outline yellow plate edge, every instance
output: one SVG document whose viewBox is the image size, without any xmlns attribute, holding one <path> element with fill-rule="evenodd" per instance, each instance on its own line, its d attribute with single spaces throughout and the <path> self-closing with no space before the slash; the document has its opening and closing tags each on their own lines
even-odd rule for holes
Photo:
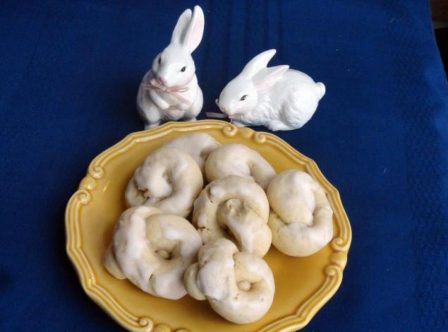
<svg viewBox="0 0 448 332">
<path fill-rule="evenodd" d="M 202 120 L 194 122 L 169 122 L 157 128 L 147 131 L 142 131 L 129 134 L 123 139 L 97 156 L 89 165 L 87 174 L 82 180 L 77 191 L 72 195 L 67 205 L 65 213 L 66 243 L 66 251 L 78 274 L 82 286 L 87 295 L 123 327 L 131 331 L 164 332 L 173 331 L 167 323 L 156 323 L 149 317 L 137 317 L 126 311 L 101 285 L 97 284 L 96 279 L 86 257 L 81 249 L 81 240 L 79 228 L 79 217 L 82 206 L 87 205 L 91 198 L 91 191 L 96 187 L 96 181 L 104 176 L 103 166 L 116 155 L 123 153 L 135 144 L 160 137 L 171 131 L 187 132 L 200 129 L 220 128 L 225 136 L 232 137 L 239 133 L 246 138 L 251 138 L 257 143 L 262 144 L 267 143 L 273 145 L 298 163 L 305 165 L 306 169 L 323 185 L 331 199 L 333 211 L 338 217 L 336 221 L 340 235 L 333 239 L 330 244 L 333 251 L 329 264 L 325 267 L 325 279 L 320 288 L 302 304 L 294 314 L 286 316 L 265 326 L 259 332 L 292 331 L 303 328 L 337 291 L 342 281 L 343 271 L 347 262 L 347 257 L 352 237 L 351 227 L 340 198 L 339 192 L 324 176 L 314 161 L 300 153 L 282 139 L 272 134 L 263 132 L 256 132 L 249 128 L 239 128 L 227 122 L 216 120 Z M 188 331 L 183 328 L 176 331 Z"/>
</svg>

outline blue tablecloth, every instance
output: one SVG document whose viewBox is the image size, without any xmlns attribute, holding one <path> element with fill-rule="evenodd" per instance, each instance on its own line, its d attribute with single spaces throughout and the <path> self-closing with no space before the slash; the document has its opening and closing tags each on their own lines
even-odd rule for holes
<svg viewBox="0 0 448 332">
<path fill-rule="evenodd" d="M 353 228 L 353 242 L 343 283 L 338 293 L 317 315 L 305 331 L 448 331 L 448 88 L 431 27 L 428 4 L 424 0 L 316 1 L 210 1 L 199 1 L 206 14 L 205 38 L 194 55 L 199 80 L 205 92 L 205 109 L 216 111 L 213 101 L 227 81 L 239 72 L 245 62 L 260 51 L 270 48 L 278 48 L 273 64 L 288 64 L 327 84 L 327 92 L 314 118 L 301 130 L 277 133 L 298 149 L 315 160 L 329 180 L 339 189 Z M 194 6 L 194 1 L 3 1 L 0 5 L 0 172 L 0 331 L 119 331 L 119 327 L 83 293 L 75 272 L 65 254 L 64 211 L 67 200 L 74 191 L 93 157 L 131 132 L 143 129 L 135 108 L 135 97 L 139 81 L 154 57 L 169 41 L 174 23 L 183 9 Z"/>
</svg>

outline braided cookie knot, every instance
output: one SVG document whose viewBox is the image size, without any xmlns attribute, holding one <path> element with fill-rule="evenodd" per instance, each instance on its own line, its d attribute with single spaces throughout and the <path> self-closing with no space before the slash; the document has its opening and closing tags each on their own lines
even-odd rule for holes
<svg viewBox="0 0 448 332">
<path fill-rule="evenodd" d="M 214 311 L 229 321 L 240 324 L 245 324 L 258 320 L 268 311 L 272 304 L 275 290 L 275 285 L 273 275 L 268 265 L 262 258 L 249 253 L 239 252 L 235 244 L 226 239 L 220 238 L 205 245 L 199 250 L 198 261 L 187 269 L 184 276 L 185 285 L 189 295 L 198 300 L 207 300 Z"/>
<path fill-rule="evenodd" d="M 203 172 L 205 161 L 210 153 L 219 147 L 221 144 L 217 141 L 210 135 L 205 133 L 194 133 L 180 136 L 170 141 L 161 147 L 174 148 L 180 150 L 190 155 L 196 162 Z"/>
<path fill-rule="evenodd" d="M 269 249 L 272 241 L 271 230 L 267 224 L 269 216 L 269 204 L 265 193 L 262 188 L 249 178 L 232 175 L 209 183 L 196 200 L 194 206 L 192 221 L 197 228 L 202 238 L 204 244 L 219 238 L 227 238 L 233 240 L 238 247 L 240 251 L 256 254 L 261 257 L 265 255 Z"/>
<path fill-rule="evenodd" d="M 129 206 L 133 206 L 144 205 L 156 207 L 164 212 L 177 215 L 184 217 L 188 216 L 191 211 L 194 200 L 201 191 L 203 184 L 203 177 L 200 168 L 190 155 L 177 149 L 169 148 L 159 148 L 148 156 L 140 167 L 137 168 L 133 177 L 128 184 L 125 194 L 126 201 Z"/>
<path fill-rule="evenodd" d="M 220 179 L 229 175 L 237 175 L 252 178 L 264 189 L 267 187 L 271 179 L 275 176 L 275 172 L 271 165 L 256 151 L 251 149 L 244 145 L 240 144 L 225 144 L 210 153 L 205 164 L 205 171 L 207 180 L 210 182 L 217 179 Z"/>
<path fill-rule="evenodd" d="M 267 194 L 271 208 L 269 220 L 269 225 L 272 231 L 273 243 L 278 250 L 287 255 L 301 257 L 311 255 L 315 253 L 329 243 L 333 236 L 333 212 L 324 190 L 311 176 L 304 172 L 296 170 L 287 170 L 274 177 L 267 190 Z"/>
<path fill-rule="evenodd" d="M 104 263 L 106 268 L 111 274 L 120 279 L 126 278 L 143 291 L 153 295 L 169 299 L 178 299 L 184 296 L 186 292 L 183 282 L 183 275 L 186 269 L 196 258 L 197 253 L 202 243 L 199 235 L 190 222 L 183 218 L 175 215 L 165 214 L 153 207 L 141 206 L 128 209 L 121 216 L 115 228 L 112 243 L 107 252 Z"/>
</svg>

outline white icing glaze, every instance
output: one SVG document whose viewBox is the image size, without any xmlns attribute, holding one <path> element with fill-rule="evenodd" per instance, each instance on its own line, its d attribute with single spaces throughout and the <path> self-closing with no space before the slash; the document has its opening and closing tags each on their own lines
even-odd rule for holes
<svg viewBox="0 0 448 332">
<path fill-rule="evenodd" d="M 231 241 L 220 238 L 202 247 L 198 255 L 198 262 L 189 267 L 185 275 L 185 282 L 188 293 L 198 300 L 207 299 L 211 306 L 219 315 L 232 322 L 242 324 L 253 322 L 261 318 L 271 307 L 275 290 L 275 285 L 272 272 L 266 262 L 256 255 L 238 252 L 237 247 Z"/>
<path fill-rule="evenodd" d="M 185 219 L 176 215 L 163 214 L 155 207 L 141 206 L 128 209 L 121 216 L 116 226 L 111 248 L 108 252 L 111 258 L 105 260 L 106 267 L 115 277 L 117 267 L 122 276 L 128 279 L 142 290 L 153 295 L 169 299 L 178 299 L 184 296 L 186 292 L 183 282 L 183 275 L 186 269 L 195 259 L 201 244 L 201 239 L 195 228 Z"/>
<path fill-rule="evenodd" d="M 188 154 L 195 160 L 199 167 L 203 170 L 204 168 L 205 161 L 210 153 L 221 145 L 218 141 L 216 141 L 213 137 L 206 133 L 195 133 L 191 134 L 182 135 L 163 145 L 162 147 L 173 148 L 178 149 Z"/>
<path fill-rule="evenodd" d="M 256 151 L 242 144 L 226 144 L 211 152 L 205 163 L 205 171 L 207 180 L 211 182 L 211 181 L 225 177 L 229 175 L 236 175 L 253 178 L 264 190 L 267 187 L 271 179 L 275 176 L 275 172 L 271 165 Z"/>
<path fill-rule="evenodd" d="M 270 229 L 267 224 L 269 216 L 269 204 L 266 195 L 261 187 L 255 183 L 251 178 L 232 175 L 221 179 L 216 180 L 208 184 L 195 201 L 192 222 L 196 225 L 204 243 L 223 237 L 231 239 L 235 241 L 241 251 L 253 253 L 262 257 L 266 254 L 270 247 L 272 238 Z"/>
<path fill-rule="evenodd" d="M 271 208 L 269 220 L 269 225 L 272 231 L 272 241 L 275 247 L 280 251 L 288 255 L 301 257 L 310 255 L 318 251 L 322 248 L 332 239 L 333 233 L 333 222 L 332 217 L 333 213 L 331 207 L 323 189 L 311 176 L 304 172 L 296 170 L 288 170 L 279 174 L 273 178 L 267 190 L 267 194 Z"/>
<path fill-rule="evenodd" d="M 128 205 L 133 206 L 143 205 L 152 206 L 158 208 L 164 212 L 185 217 L 190 213 L 194 200 L 202 188 L 203 184 L 203 177 L 198 165 L 188 154 L 177 149 L 169 148 L 159 148 L 147 157 L 143 164 L 136 170 L 126 189 L 125 197 Z"/>
</svg>

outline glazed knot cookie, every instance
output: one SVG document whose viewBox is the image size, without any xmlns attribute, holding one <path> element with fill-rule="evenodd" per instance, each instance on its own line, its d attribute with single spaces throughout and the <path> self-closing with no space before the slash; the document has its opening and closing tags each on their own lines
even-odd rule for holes
<svg viewBox="0 0 448 332">
<path fill-rule="evenodd" d="M 304 172 L 296 170 L 288 170 L 279 174 L 273 178 L 267 190 L 267 194 L 271 208 L 269 220 L 269 225 L 272 231 L 272 241 L 275 247 L 280 251 L 288 255 L 301 257 L 311 255 L 323 248 L 332 238 L 333 234 L 333 212 L 324 190 L 311 176 Z"/>
<path fill-rule="evenodd" d="M 183 275 L 187 267 L 196 260 L 196 256 L 201 244 L 201 238 L 195 229 L 186 219 L 173 215 L 165 214 L 153 207 L 141 206 L 128 209 L 121 216 L 115 228 L 112 243 L 107 252 L 104 263 L 107 270 L 114 276 L 120 279 L 126 278 L 142 290 L 153 295 L 169 299 L 179 299 L 187 293 L 183 283 Z"/>
<path fill-rule="evenodd" d="M 262 257 L 266 254 L 270 247 L 272 239 L 270 227 L 267 224 L 269 216 L 269 204 L 265 193 L 262 188 L 251 179 L 246 177 L 232 175 L 209 183 L 196 200 L 194 206 L 192 221 L 197 228 L 202 238 L 203 243 L 207 243 L 218 238 L 226 237 L 235 241 L 240 251 L 252 253 Z"/>
<path fill-rule="evenodd" d="M 161 146 L 163 147 L 172 148 L 178 149 L 190 155 L 197 163 L 201 170 L 205 169 L 204 168 L 205 161 L 210 153 L 221 145 L 221 144 L 208 134 L 204 133 L 194 133 L 180 136 Z"/>
<path fill-rule="evenodd" d="M 236 175 L 253 178 L 263 189 L 266 189 L 271 179 L 275 176 L 275 172 L 271 165 L 256 151 L 242 144 L 225 144 L 210 153 L 206 161 L 205 168 L 206 177 L 209 182 L 231 175 Z"/>
<path fill-rule="evenodd" d="M 203 177 L 198 165 L 190 155 L 177 149 L 169 148 L 159 148 L 148 156 L 140 167 L 137 168 L 133 177 L 128 184 L 125 194 L 126 203 L 130 206 L 146 205 L 158 208 L 164 212 L 185 217 L 190 213 L 195 199 L 200 192 L 203 186 Z"/>
<path fill-rule="evenodd" d="M 266 262 L 261 258 L 252 254 L 239 252 L 235 244 L 228 240 L 221 238 L 207 244 L 199 250 L 198 261 L 187 269 L 184 276 L 185 286 L 189 295 L 198 300 L 203 300 L 207 299 L 213 310 L 226 319 L 234 323 L 243 324 L 253 322 L 259 319 L 268 311 L 272 304 L 275 290 L 274 278 L 271 270 Z"/>
</svg>

